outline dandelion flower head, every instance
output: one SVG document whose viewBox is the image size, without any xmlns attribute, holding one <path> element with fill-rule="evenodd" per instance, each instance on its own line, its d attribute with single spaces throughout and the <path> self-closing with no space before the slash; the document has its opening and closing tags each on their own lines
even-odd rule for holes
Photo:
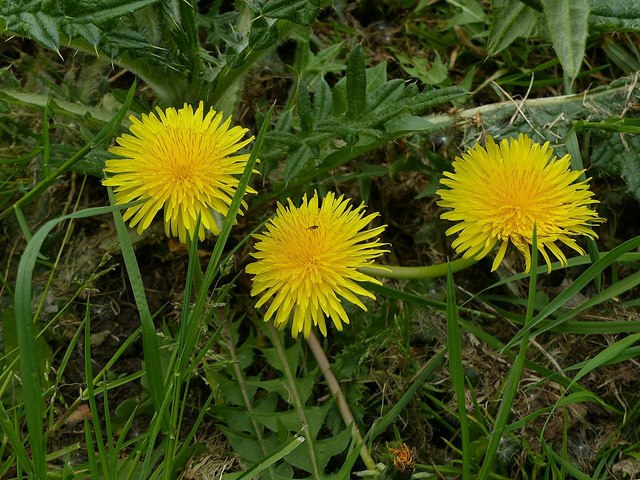
<svg viewBox="0 0 640 480">
<path fill-rule="evenodd" d="M 196 111 L 191 105 L 185 104 L 183 108 L 156 109 L 156 114 L 143 115 L 141 119 L 131 116 L 130 134 L 124 134 L 117 139 L 117 146 L 110 147 L 109 152 L 122 158 L 106 160 L 105 172 L 113 175 L 103 181 L 104 186 L 115 187 L 116 204 L 122 204 L 141 199 L 146 201 L 125 210 L 124 219 L 141 234 L 148 227 L 157 213 L 163 208 L 165 234 L 179 237 L 181 243 L 186 243 L 187 237 L 204 239 L 206 230 L 218 235 L 219 229 L 213 212 L 226 215 L 239 181 L 237 177 L 245 168 L 249 155 L 232 155 L 253 140 L 253 136 L 242 140 L 248 130 L 237 126 L 230 128 L 231 119 L 223 120 L 223 114 L 212 109 L 205 113 L 204 105 L 201 101 Z M 202 218 L 199 231 L 195 232 L 198 214 Z M 256 193 L 252 188 L 246 188 L 249 193 Z"/>
<path fill-rule="evenodd" d="M 328 334 L 325 319 L 329 317 L 339 331 L 350 321 L 342 304 L 343 299 L 367 310 L 357 295 L 375 299 L 374 295 L 356 282 L 381 283 L 377 280 L 357 271 L 358 267 L 372 267 L 372 260 L 386 252 L 377 237 L 387 226 L 382 226 L 366 230 L 365 228 L 378 214 L 365 215 L 364 203 L 354 209 L 343 196 L 337 198 L 330 191 L 321 203 L 316 192 L 310 200 L 304 195 L 301 206 L 297 208 L 290 199 L 286 207 L 278 203 L 277 214 L 268 223 L 264 232 L 255 236 L 258 241 L 252 255 L 256 260 L 247 266 L 247 273 L 254 275 L 251 296 L 260 296 L 256 309 L 271 301 L 263 320 L 268 321 L 275 316 L 274 323 L 277 328 L 284 328 L 292 317 L 291 332 L 294 337 L 301 332 L 308 337 L 313 326 L 318 326 L 323 335 Z"/>
<path fill-rule="evenodd" d="M 583 171 L 570 170 L 570 155 L 557 159 L 547 141 L 543 146 L 534 142 L 526 135 L 520 134 L 518 138 L 504 139 L 498 145 L 489 137 L 485 147 L 477 145 L 453 161 L 454 173 L 446 172 L 441 184 L 447 186 L 435 192 L 441 197 L 438 205 L 451 209 L 441 217 L 458 223 L 446 231 L 447 235 L 459 234 L 451 245 L 466 258 L 482 259 L 498 244 L 499 248 L 492 266 L 492 271 L 496 269 L 504 258 L 508 244 L 512 243 L 524 255 L 527 273 L 531 265 L 530 247 L 535 224 L 537 236 L 537 247 L 551 271 L 550 251 L 564 266 L 568 262 L 558 243 L 565 245 L 584 256 L 584 251 L 576 242 L 575 237 L 582 235 L 592 238 L 598 238 L 591 226 L 604 221 L 588 206 L 597 203 L 586 181 L 577 181 Z"/>
</svg>

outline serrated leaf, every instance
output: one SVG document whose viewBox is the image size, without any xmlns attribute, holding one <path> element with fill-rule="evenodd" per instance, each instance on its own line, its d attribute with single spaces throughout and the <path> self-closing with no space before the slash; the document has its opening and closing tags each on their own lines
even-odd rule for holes
<svg viewBox="0 0 640 480">
<path fill-rule="evenodd" d="M 421 114 L 433 107 L 460 97 L 468 93 L 465 89 L 458 87 L 445 87 L 447 88 L 435 89 L 426 91 L 418 95 L 408 104 L 410 113 L 417 115 Z"/>
<path fill-rule="evenodd" d="M 583 59 L 586 45 L 587 31 L 590 8 L 589 0 L 542 0 L 543 7 L 554 49 L 562 65 L 566 75 L 573 81 L 577 75 Z"/>
<path fill-rule="evenodd" d="M 245 384 L 251 387 L 253 393 L 256 388 L 261 388 L 269 392 L 276 392 L 285 401 L 290 404 L 294 403 L 286 383 L 281 379 L 268 380 L 246 379 Z M 315 379 L 317 372 L 317 368 L 305 376 L 297 379 L 296 382 L 301 403 L 304 405 L 311 396 L 315 383 Z M 254 393 L 250 395 L 253 397 Z"/>
<path fill-rule="evenodd" d="M 351 438 L 350 431 L 351 427 L 347 427 L 338 434 L 330 438 L 322 440 L 317 440 L 314 445 L 318 467 L 323 473 L 330 459 L 334 456 L 340 454 L 346 450 L 350 443 Z M 309 463 L 308 454 L 304 449 L 298 449 L 285 457 L 285 460 L 295 467 L 309 471 L 310 467 Z"/>
<path fill-rule="evenodd" d="M 254 412 L 246 414 L 251 418 L 274 432 L 278 432 L 278 422 L 285 426 L 289 432 L 296 432 L 301 430 L 302 426 L 299 413 L 294 409 L 284 412 Z M 332 405 L 332 402 L 325 402 L 323 406 L 304 407 L 304 413 L 310 429 L 311 437 L 316 438 L 323 425 L 327 412 Z"/>
<path fill-rule="evenodd" d="M 372 113 L 388 107 L 397 107 L 397 101 L 403 97 L 406 92 L 406 84 L 404 80 L 400 79 L 393 79 L 385 83 L 375 90 L 370 93 L 369 104 L 371 108 L 370 112 Z"/>
<path fill-rule="evenodd" d="M 285 164 L 284 177 L 285 182 L 291 181 L 311 163 L 315 156 L 313 151 L 307 144 L 303 144 L 293 152 L 287 160 Z"/>
<path fill-rule="evenodd" d="M 112 0 L 103 0 L 64 2 L 43 2 L 39 0 L 28 0 L 17 2 L 6 2 L 0 3 L 0 18 L 4 19 L 8 30 L 35 40 L 52 50 L 57 51 L 60 43 L 59 33 L 62 32 L 72 40 L 76 38 L 81 38 L 95 48 L 106 33 L 115 38 L 119 37 L 113 30 L 111 22 L 118 21 L 124 16 L 157 3 L 162 0 L 134 0 L 130 1 Z"/>
<path fill-rule="evenodd" d="M 300 345 L 297 341 L 289 348 L 285 350 L 285 357 L 291 371 L 296 372 L 298 368 L 300 355 Z M 271 366 L 272 366 L 284 374 L 285 370 L 276 348 L 268 348 L 261 351 Z"/>
<path fill-rule="evenodd" d="M 308 134 L 312 129 L 314 125 L 314 116 L 312 112 L 311 103 L 309 92 L 304 82 L 300 82 L 298 87 L 297 110 L 301 123 L 301 129 L 303 134 Z"/>
<path fill-rule="evenodd" d="M 522 37 L 529 37 L 532 33 L 535 26 L 542 18 L 540 14 L 519 0 L 493 0 L 492 3 L 493 16 L 489 34 L 488 53 L 491 55 L 497 54 L 512 43 L 516 39 Z"/>
<path fill-rule="evenodd" d="M 262 16 L 273 18 L 284 19 L 300 25 L 307 26 L 313 22 L 319 12 L 320 8 L 308 0 L 269 0 L 262 9 Z"/>
<path fill-rule="evenodd" d="M 239 433 L 232 429 L 218 424 L 217 428 L 222 431 L 232 447 L 233 451 L 240 455 L 245 462 L 251 465 L 259 462 L 271 452 L 275 451 L 281 443 L 276 435 L 263 435 L 262 440 L 267 451 L 263 452 L 260 444 L 256 438 L 251 434 Z"/>
<path fill-rule="evenodd" d="M 226 377 L 226 376 L 216 372 L 210 372 L 211 376 L 215 379 L 226 402 L 231 405 L 241 406 L 245 407 L 245 401 L 241 391 L 238 387 L 237 382 Z M 247 383 L 247 392 L 250 398 L 253 398 L 257 389 L 256 382 L 251 383 Z"/>
<path fill-rule="evenodd" d="M 249 45 L 256 50 L 263 50 L 275 44 L 278 40 L 278 29 L 276 20 L 269 20 L 264 17 L 257 17 L 252 23 L 249 38 Z"/>
<path fill-rule="evenodd" d="M 591 161 L 593 166 L 597 167 L 610 174 L 619 175 L 624 179 L 628 187 L 630 193 L 640 202 L 640 137 L 633 135 L 626 135 L 624 143 L 620 141 L 620 134 L 614 133 L 603 138 L 596 144 L 591 155 Z"/>
<path fill-rule="evenodd" d="M 313 114 L 316 120 L 316 122 L 321 121 L 327 118 L 331 115 L 332 107 L 332 94 L 331 89 L 323 77 L 319 82 L 314 95 L 313 110 Z"/>
<path fill-rule="evenodd" d="M 21 36 L 29 37 L 39 42 L 46 47 L 57 52 L 59 47 L 59 20 L 41 11 L 33 13 L 27 11 L 23 11 L 15 15 L 5 17 L 6 25 L 7 30 L 14 32 Z"/>
<path fill-rule="evenodd" d="M 232 427 L 235 432 L 240 432 L 255 435 L 255 430 L 248 412 L 244 409 L 229 407 L 217 407 L 215 406 L 211 408 L 213 413 L 223 419 L 226 424 Z"/>
<path fill-rule="evenodd" d="M 364 49 L 358 44 L 352 51 L 347 64 L 346 81 L 347 119 L 355 119 L 367 112 L 367 106 L 366 100 L 367 82 L 365 67 Z"/>
<path fill-rule="evenodd" d="M 75 18 L 77 22 L 82 23 L 88 22 L 97 23 L 104 23 L 113 20 L 118 20 L 122 17 L 141 9 L 160 2 L 162 0 L 134 0 L 130 1 L 112 0 L 103 0 L 95 1 L 85 2 L 85 10 L 87 10 L 86 15 L 79 15 L 80 12 L 76 11 L 77 5 L 70 6 L 69 11 L 65 11 L 65 14 Z"/>
<path fill-rule="evenodd" d="M 82 38 L 90 45 L 95 48 L 97 48 L 102 38 L 102 32 L 97 26 L 92 23 L 82 24 L 75 23 L 67 24 L 62 23 L 62 32 L 69 38 Z"/>
<path fill-rule="evenodd" d="M 384 125 L 384 127 L 387 132 L 391 134 L 395 134 L 413 132 L 422 131 L 436 128 L 432 122 L 425 118 L 408 114 L 404 114 L 387 121 Z"/>
<path fill-rule="evenodd" d="M 591 28 L 602 31 L 623 31 L 640 32 L 640 3 L 636 1 L 624 0 L 591 0 L 591 14 L 589 18 L 589 23 Z"/>
</svg>

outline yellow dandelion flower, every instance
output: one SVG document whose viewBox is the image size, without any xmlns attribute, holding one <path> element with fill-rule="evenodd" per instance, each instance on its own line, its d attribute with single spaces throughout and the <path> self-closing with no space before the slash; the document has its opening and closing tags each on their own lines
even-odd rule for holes
<svg viewBox="0 0 640 480">
<path fill-rule="evenodd" d="M 308 338 L 312 325 L 318 326 L 323 335 L 328 334 L 324 317 L 330 317 L 336 328 L 342 330 L 342 323 L 348 324 L 349 320 L 342 304 L 342 298 L 367 311 L 366 307 L 356 295 L 375 298 L 373 294 L 355 282 L 381 283 L 377 280 L 357 271 L 359 267 L 372 266 L 372 260 L 386 252 L 378 239 L 367 242 L 380 234 L 386 226 L 363 230 L 378 213 L 365 215 L 364 203 L 354 209 L 343 196 L 337 197 L 329 192 L 320 205 L 317 193 L 308 201 L 305 194 L 300 207 L 296 207 L 289 198 L 288 207 L 278 204 L 276 216 L 270 220 L 264 232 L 255 236 L 258 240 L 252 256 L 257 260 L 247 266 L 246 271 L 254 276 L 251 296 L 260 296 L 256 308 L 272 300 L 263 319 L 268 322 L 275 313 L 274 325 L 279 328 L 284 328 L 293 314 L 292 333 L 294 337 L 301 332 Z"/>
<path fill-rule="evenodd" d="M 449 188 L 436 191 L 441 198 L 438 205 L 452 209 L 441 217 L 458 223 L 446 231 L 446 235 L 458 234 L 452 245 L 462 257 L 480 259 L 487 255 L 497 243 L 501 244 L 492 266 L 493 272 L 503 260 L 509 241 L 524 255 L 526 272 L 530 269 L 531 259 L 529 247 L 532 243 L 533 230 L 536 225 L 538 249 L 551 271 L 551 262 L 547 249 L 565 266 L 568 261 L 556 242 L 562 243 L 582 255 L 584 251 L 573 238 L 579 235 L 598 238 L 591 226 L 604 221 L 588 206 L 597 202 L 586 181 L 576 181 L 583 172 L 570 170 L 570 156 L 566 155 L 558 160 L 548 142 L 542 145 L 533 142 L 528 136 L 520 134 L 518 139 L 502 140 L 499 146 L 489 137 L 485 148 L 477 145 L 453 161 L 454 173 L 447 172 L 441 183 Z"/>
<path fill-rule="evenodd" d="M 190 104 L 180 109 L 169 108 L 145 115 L 140 120 L 131 115 L 130 134 L 124 134 L 116 140 L 118 145 L 110 148 L 109 152 L 123 158 L 106 160 L 105 171 L 113 175 L 103 181 L 103 185 L 115 187 L 116 204 L 123 204 L 139 199 L 145 199 L 143 203 L 127 209 L 122 218 L 141 233 L 148 227 L 158 211 L 164 209 L 165 234 L 179 237 L 181 242 L 186 243 L 187 237 L 196 238 L 195 226 L 199 213 L 202 219 L 197 237 L 203 241 L 206 230 L 219 234 L 219 228 L 214 216 L 214 211 L 225 216 L 239 181 L 236 176 L 242 174 L 250 155 L 232 155 L 252 141 L 253 137 L 242 140 L 248 130 L 237 126 L 230 128 L 230 118 L 223 122 L 223 114 L 210 109 L 205 115 L 204 106 L 201 101 L 195 112 Z M 252 188 L 246 188 L 249 193 L 256 193 Z"/>
</svg>

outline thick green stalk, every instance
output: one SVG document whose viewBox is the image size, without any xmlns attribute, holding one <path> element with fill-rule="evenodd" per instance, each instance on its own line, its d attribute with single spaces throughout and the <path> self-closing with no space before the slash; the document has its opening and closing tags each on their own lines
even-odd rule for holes
<svg viewBox="0 0 640 480">
<path fill-rule="evenodd" d="M 358 269 L 361 273 L 372 276 L 397 279 L 409 279 L 418 280 L 446 276 L 448 271 L 449 264 L 453 273 L 469 267 L 478 261 L 474 259 L 457 259 L 448 264 L 446 263 L 429 266 L 415 267 L 407 267 L 388 265 L 382 265 L 385 269 L 366 267 L 362 267 Z"/>
</svg>

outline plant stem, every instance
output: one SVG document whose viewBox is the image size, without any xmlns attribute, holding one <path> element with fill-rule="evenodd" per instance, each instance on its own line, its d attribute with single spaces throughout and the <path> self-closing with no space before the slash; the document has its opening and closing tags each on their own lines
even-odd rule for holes
<svg viewBox="0 0 640 480">
<path fill-rule="evenodd" d="M 398 279 L 412 279 L 416 280 L 440 277 L 447 275 L 448 263 L 437 264 L 437 265 L 417 267 L 406 267 L 390 265 L 381 265 L 384 269 L 377 267 L 362 267 L 357 270 L 362 273 L 373 276 Z M 452 260 L 449 264 L 453 273 L 469 267 L 478 261 L 472 258 L 468 259 L 463 259 Z"/>
<path fill-rule="evenodd" d="M 347 426 L 351 425 L 351 435 L 359 449 L 360 456 L 369 471 L 376 471 L 375 462 L 371 456 L 360 432 L 356 424 L 347 402 L 336 378 L 332 371 L 328 360 L 323 349 L 313 331 L 312 330 L 307 340 L 308 344 L 319 366 L 333 396 L 344 422 Z"/>
</svg>

